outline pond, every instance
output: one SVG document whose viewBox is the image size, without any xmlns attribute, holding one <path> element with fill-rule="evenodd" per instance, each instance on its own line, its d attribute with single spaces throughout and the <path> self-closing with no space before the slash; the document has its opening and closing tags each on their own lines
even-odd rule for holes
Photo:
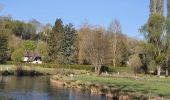
<svg viewBox="0 0 170 100">
<path fill-rule="evenodd" d="M 80 92 L 70 89 L 66 89 L 57 87 L 50 82 L 50 78 L 46 76 L 28 77 L 23 77 L 9 76 L 3 77 L 5 76 L 0 76 L 0 100 L 106 100 L 106 97 L 97 95 L 93 95 L 93 96 L 86 92 Z"/>
</svg>

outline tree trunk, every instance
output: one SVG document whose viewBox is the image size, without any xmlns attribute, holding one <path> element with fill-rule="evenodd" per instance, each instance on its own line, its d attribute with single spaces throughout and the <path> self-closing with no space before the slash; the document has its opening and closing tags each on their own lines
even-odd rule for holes
<svg viewBox="0 0 170 100">
<path fill-rule="evenodd" d="M 137 67 L 135 67 L 135 77 L 137 77 Z"/>
<path fill-rule="evenodd" d="M 115 57 L 113 60 L 113 65 L 114 69 L 116 64 L 115 63 Z"/>
<path fill-rule="evenodd" d="M 169 74 L 168 71 L 169 66 L 168 63 L 169 59 L 168 61 L 168 57 L 167 56 L 166 67 L 166 76 L 167 78 Z"/>
<path fill-rule="evenodd" d="M 95 67 L 95 73 L 98 75 L 102 74 L 101 73 L 101 65 L 99 65 Z"/>
<path fill-rule="evenodd" d="M 114 41 L 115 39 L 114 44 L 115 42 L 114 47 L 114 54 L 113 65 L 115 69 L 115 67 L 116 63 L 115 65 L 116 61 L 116 55 L 117 43 L 117 37 L 116 39 L 117 35 L 116 37 L 117 34 L 115 32 L 114 37 Z"/>
<path fill-rule="evenodd" d="M 97 67 L 96 65 L 95 67 L 95 73 L 97 73 L 98 72 Z"/>
<path fill-rule="evenodd" d="M 168 77 L 169 73 L 168 72 L 168 68 L 166 68 L 166 77 Z"/>
<path fill-rule="evenodd" d="M 157 68 L 157 75 L 160 76 L 161 72 L 161 67 L 159 65 Z"/>
</svg>

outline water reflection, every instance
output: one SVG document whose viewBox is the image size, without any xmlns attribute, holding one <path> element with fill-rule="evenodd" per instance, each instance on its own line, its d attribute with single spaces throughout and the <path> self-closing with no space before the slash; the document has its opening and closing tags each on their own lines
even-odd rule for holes
<svg viewBox="0 0 170 100">
<path fill-rule="evenodd" d="M 50 83 L 50 81 L 49 77 L 43 77 L 45 76 L 37 77 L 19 77 L 9 76 L 7 77 L 0 77 L 0 100 L 2 99 L 8 100 L 6 99 L 15 100 L 106 100 L 106 98 L 101 96 L 91 96 L 90 94 L 82 92 L 78 92 L 73 90 L 61 88 L 57 88 L 57 87 Z"/>
</svg>

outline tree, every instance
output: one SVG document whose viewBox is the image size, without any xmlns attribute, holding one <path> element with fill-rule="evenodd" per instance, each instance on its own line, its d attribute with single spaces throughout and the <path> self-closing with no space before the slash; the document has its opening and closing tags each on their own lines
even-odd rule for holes
<svg viewBox="0 0 170 100">
<path fill-rule="evenodd" d="M 48 48 L 49 56 L 52 62 L 54 62 L 60 64 L 70 64 L 74 62 L 75 49 L 76 32 L 76 31 L 72 24 L 68 24 L 64 26 L 61 19 L 57 19 L 51 33 L 49 35 L 47 43 L 48 43 Z"/>
<path fill-rule="evenodd" d="M 13 52 L 11 56 L 12 60 L 18 62 L 22 61 L 23 53 L 24 55 L 24 50 L 21 48 L 16 49 L 14 52 Z"/>
<path fill-rule="evenodd" d="M 116 65 L 119 66 L 126 66 L 126 62 L 127 62 L 130 55 L 130 51 L 128 46 L 127 43 L 126 36 L 125 38 L 123 34 L 119 34 L 119 36 L 117 36 L 116 52 L 115 54 L 116 56 L 115 57 L 116 61 Z"/>
<path fill-rule="evenodd" d="M 161 65 L 165 62 L 166 58 L 166 53 L 169 47 L 169 34 L 165 33 L 164 35 L 165 29 L 165 21 L 164 17 L 159 14 L 151 14 L 148 20 L 147 24 L 142 27 L 141 31 L 144 35 L 146 40 L 147 40 L 147 54 L 151 57 L 151 61 L 153 61 L 154 60 L 157 66 L 157 75 L 160 75 L 161 69 Z"/>
<path fill-rule="evenodd" d="M 166 44 L 169 45 L 170 44 L 170 39 L 169 41 L 170 37 L 170 0 L 167 0 L 167 12 L 166 25 L 167 41 L 168 43 Z M 170 50 L 169 46 L 166 47 L 168 47 L 168 48 L 166 56 L 166 76 L 168 76 L 168 71 L 170 67 L 169 65 L 170 55 L 169 57 L 170 51 Z"/>
<path fill-rule="evenodd" d="M 34 28 L 35 26 L 36 34 L 38 34 L 43 31 L 43 27 L 44 27 L 42 23 L 41 23 L 35 19 L 31 19 L 29 22 L 29 24 L 31 24 Z"/>
<path fill-rule="evenodd" d="M 150 14 L 155 14 L 155 13 L 159 14 L 163 16 L 164 10 L 164 0 L 150 0 Z"/>
<path fill-rule="evenodd" d="M 22 42 L 22 39 L 18 37 L 16 37 L 16 36 L 12 34 L 13 35 L 9 35 L 8 42 L 8 47 L 11 54 L 14 50 L 15 52 L 15 49 L 17 49 L 21 46 Z"/>
<path fill-rule="evenodd" d="M 170 0 L 167 0 L 167 18 L 170 19 Z"/>
<path fill-rule="evenodd" d="M 7 49 L 8 41 L 8 30 L 2 29 L 0 27 L 0 63 L 2 63 L 6 60 L 5 57 L 7 53 L 8 47 Z"/>
<path fill-rule="evenodd" d="M 52 25 L 50 24 L 46 24 L 43 28 L 42 32 L 40 32 L 40 40 L 41 40 L 47 43 L 47 40 L 49 35 L 52 31 Z"/>
<path fill-rule="evenodd" d="M 110 41 L 109 36 L 110 35 L 106 34 L 105 30 L 104 30 L 101 28 L 96 28 L 91 30 L 87 33 L 85 33 L 81 41 L 82 42 L 84 54 L 86 55 L 86 59 L 87 57 L 95 67 L 95 73 L 100 74 L 102 64 L 103 64 L 110 58 L 111 46 L 112 48 L 111 43 L 111 39 Z"/>
<path fill-rule="evenodd" d="M 155 0 L 150 0 L 150 13 L 154 13 L 155 11 Z"/>
<path fill-rule="evenodd" d="M 91 31 L 90 27 L 93 27 L 91 26 L 86 23 L 87 24 L 83 24 L 79 30 L 77 32 L 76 49 L 77 49 L 77 60 L 78 64 L 90 64 L 90 63 L 86 57 L 84 50 L 83 51 L 84 46 L 84 42 L 82 41 L 86 41 L 86 37 L 85 39 L 86 35 L 87 34 L 91 33 Z"/>
<path fill-rule="evenodd" d="M 121 26 L 118 20 L 114 20 L 110 25 L 108 29 L 109 33 L 111 33 L 111 36 L 113 39 L 112 38 L 113 42 L 113 65 L 115 68 L 116 64 L 116 58 L 117 54 L 116 56 L 117 44 L 117 34 L 123 33 L 121 31 Z"/>
<path fill-rule="evenodd" d="M 61 64 L 70 64 L 76 61 L 74 60 L 75 52 L 75 45 L 76 35 L 76 31 L 72 24 L 67 24 L 69 25 L 64 26 L 64 33 L 62 35 L 62 41 L 60 45 L 59 56 L 60 57 L 58 62 Z"/>
<path fill-rule="evenodd" d="M 53 62 L 58 63 L 60 62 L 58 62 L 60 58 L 59 55 L 61 45 L 62 41 L 62 34 L 64 33 L 64 29 L 63 24 L 61 19 L 57 19 L 53 28 L 52 27 L 52 32 L 49 34 L 47 42 L 48 44 L 48 51 L 49 59 Z"/>
<path fill-rule="evenodd" d="M 26 52 L 23 53 L 27 53 L 28 57 L 29 59 L 31 55 L 30 55 L 32 51 L 33 53 L 36 48 L 36 45 L 34 41 L 28 40 L 24 40 L 26 41 L 23 41 L 22 45 L 22 49 Z"/>
<path fill-rule="evenodd" d="M 129 63 L 132 68 L 133 68 L 135 76 L 137 76 L 137 72 L 138 68 L 142 66 L 142 63 L 140 58 L 138 54 L 135 54 L 131 56 L 129 60 Z"/>
<path fill-rule="evenodd" d="M 36 39 L 37 34 L 36 36 L 36 30 L 35 26 L 29 23 L 27 23 L 19 21 L 13 21 L 13 26 L 12 30 L 13 34 L 14 34 L 24 40 L 33 39 L 31 40 L 36 40 L 37 38 Z"/>
<path fill-rule="evenodd" d="M 0 19 L 0 63 L 4 63 L 2 62 L 6 61 L 8 49 L 8 38 L 11 33 L 11 23 L 9 18 L 3 17 L 5 18 Z"/>
<path fill-rule="evenodd" d="M 41 41 L 39 41 L 37 45 L 37 48 L 36 49 L 38 53 L 42 56 L 47 56 L 48 54 L 47 48 L 47 44 L 45 42 Z"/>
</svg>

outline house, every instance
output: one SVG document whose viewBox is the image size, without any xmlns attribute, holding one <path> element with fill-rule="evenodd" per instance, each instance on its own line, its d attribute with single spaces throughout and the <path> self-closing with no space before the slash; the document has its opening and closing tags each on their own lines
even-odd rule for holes
<svg viewBox="0 0 170 100">
<path fill-rule="evenodd" d="M 42 57 L 38 55 L 40 54 L 31 53 L 33 54 L 26 53 L 25 55 L 24 53 L 23 62 L 29 63 L 40 64 L 42 63 Z"/>
</svg>

